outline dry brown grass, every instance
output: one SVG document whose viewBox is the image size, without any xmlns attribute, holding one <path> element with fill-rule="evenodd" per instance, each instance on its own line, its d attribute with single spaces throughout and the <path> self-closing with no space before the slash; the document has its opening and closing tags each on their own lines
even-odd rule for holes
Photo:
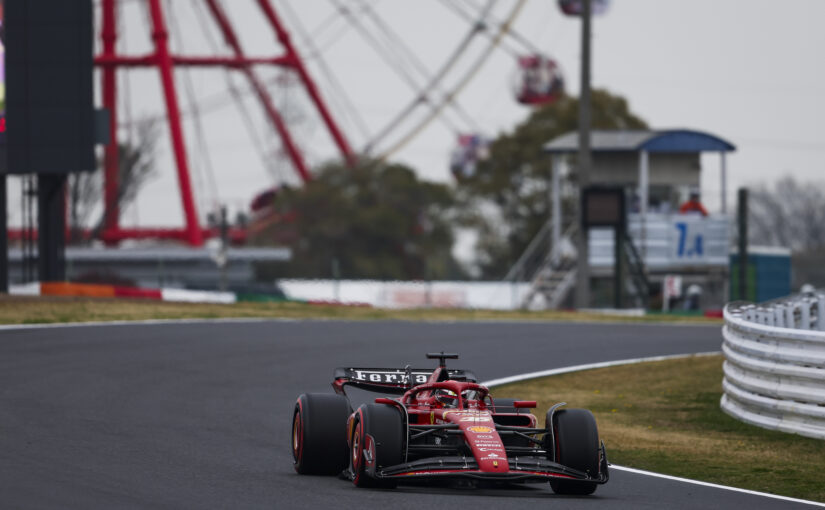
<svg viewBox="0 0 825 510">
<path fill-rule="evenodd" d="M 806 499 L 825 501 L 825 441 L 760 429 L 734 420 L 720 410 L 722 356 L 703 356 L 577 372 L 496 388 L 494 393 L 538 401 L 541 410 L 559 401 L 566 401 L 570 407 L 588 408 L 594 412 L 611 462 L 663 473 Z"/>
<path fill-rule="evenodd" d="M 315 305 L 293 302 L 277 302 L 265 303 L 245 302 L 229 305 L 161 302 L 149 300 L 57 297 L 24 297 L 0 295 L 0 324 L 11 324 L 156 319 L 245 317 L 250 318 L 320 318 L 354 320 L 384 319 L 441 321 L 464 320 L 548 320 L 578 322 L 662 322 L 688 324 L 721 324 L 720 320 L 701 317 L 663 316 L 643 317 L 629 317 L 559 311 L 544 311 L 540 312 L 449 309 L 427 309 L 393 310 L 362 307 L 350 307 Z"/>
</svg>

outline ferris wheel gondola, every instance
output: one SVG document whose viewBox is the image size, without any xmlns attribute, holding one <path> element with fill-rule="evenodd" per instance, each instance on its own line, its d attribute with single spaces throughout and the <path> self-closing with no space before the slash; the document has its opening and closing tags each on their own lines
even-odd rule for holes
<svg viewBox="0 0 825 510">
<path fill-rule="evenodd" d="M 462 134 L 458 136 L 458 141 L 456 147 L 452 150 L 450 158 L 450 171 L 458 182 L 474 176 L 478 163 L 489 158 L 489 150 L 490 140 L 482 135 L 476 134 Z"/>
<path fill-rule="evenodd" d="M 559 7 L 565 15 L 572 16 L 581 16 L 584 11 L 583 0 L 558 0 Z M 600 15 L 605 13 L 609 5 L 609 0 L 591 0 L 591 13 L 594 15 Z"/>
<path fill-rule="evenodd" d="M 555 61 L 543 55 L 536 54 L 519 57 L 517 62 L 518 68 L 514 83 L 514 94 L 517 101 L 522 104 L 533 106 L 549 104 L 557 100 L 564 93 L 564 81 L 560 70 Z"/>
</svg>

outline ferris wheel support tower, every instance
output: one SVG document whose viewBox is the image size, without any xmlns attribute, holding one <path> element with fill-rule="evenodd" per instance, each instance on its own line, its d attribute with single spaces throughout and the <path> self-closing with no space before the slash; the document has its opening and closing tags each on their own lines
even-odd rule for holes
<svg viewBox="0 0 825 510">
<path fill-rule="evenodd" d="M 148 0 L 154 52 L 146 55 L 131 56 L 117 54 L 117 0 L 102 0 L 102 52 L 95 60 L 96 65 L 102 68 L 102 101 L 110 116 L 109 134 L 110 144 L 105 148 L 104 197 L 105 211 L 102 238 L 107 244 L 114 245 L 125 239 L 159 238 L 179 240 L 193 246 L 201 246 L 205 238 L 217 233 L 200 227 L 192 190 L 189 167 L 173 70 L 176 66 L 215 67 L 239 70 L 246 76 L 273 126 L 279 136 L 296 171 L 304 183 L 312 179 L 302 154 L 265 86 L 257 77 L 253 66 L 264 64 L 283 67 L 293 70 L 298 76 L 343 157 L 350 163 L 355 162 L 355 155 L 345 137 L 338 127 L 297 51 L 292 44 L 289 34 L 269 0 L 255 0 L 284 50 L 284 54 L 274 57 L 247 57 L 225 12 L 217 0 L 204 0 L 233 56 L 195 56 L 173 55 L 169 49 L 167 29 L 161 0 Z M 122 229 L 119 225 L 118 188 L 119 184 L 119 160 L 117 134 L 117 95 L 116 72 L 119 67 L 153 67 L 159 70 L 176 166 L 185 226 L 179 229 Z M 243 241 L 244 232 L 233 232 L 233 240 Z"/>
</svg>

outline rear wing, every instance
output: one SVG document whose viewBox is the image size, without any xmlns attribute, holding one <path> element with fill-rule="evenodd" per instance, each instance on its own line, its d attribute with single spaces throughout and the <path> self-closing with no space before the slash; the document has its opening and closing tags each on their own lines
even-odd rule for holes
<svg viewBox="0 0 825 510">
<path fill-rule="evenodd" d="M 402 394 L 414 386 L 426 383 L 433 373 L 433 369 L 379 368 L 352 368 L 340 367 L 335 369 L 333 386 L 337 392 L 342 392 L 345 385 L 351 385 L 366 390 L 392 394 Z M 470 371 L 458 369 L 447 369 L 448 379 L 469 382 L 477 382 L 476 376 Z"/>
</svg>

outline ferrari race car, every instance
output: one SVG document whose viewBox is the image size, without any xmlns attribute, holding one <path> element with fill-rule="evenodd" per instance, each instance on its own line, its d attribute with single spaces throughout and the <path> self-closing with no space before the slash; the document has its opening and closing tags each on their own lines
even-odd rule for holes
<svg viewBox="0 0 825 510">
<path fill-rule="evenodd" d="M 528 410 L 536 407 L 536 402 L 490 397 L 488 387 L 478 384 L 472 372 L 446 368 L 446 359 L 458 359 L 458 354 L 442 353 L 427 353 L 427 358 L 440 360 L 436 370 L 377 368 L 336 368 L 333 383 L 335 394 L 301 394 L 294 407 L 291 442 L 295 469 L 300 474 L 341 474 L 359 487 L 394 487 L 400 483 L 452 479 L 510 483 L 549 482 L 554 492 L 562 494 L 590 494 L 609 477 L 605 448 L 599 437 L 596 422 L 590 411 L 582 409 L 561 409 L 564 403 L 555 404 L 547 411 L 544 427 L 538 427 L 536 417 Z M 347 391 L 356 388 L 373 394 L 392 395 L 396 398 L 381 396 L 354 409 Z"/>
</svg>

